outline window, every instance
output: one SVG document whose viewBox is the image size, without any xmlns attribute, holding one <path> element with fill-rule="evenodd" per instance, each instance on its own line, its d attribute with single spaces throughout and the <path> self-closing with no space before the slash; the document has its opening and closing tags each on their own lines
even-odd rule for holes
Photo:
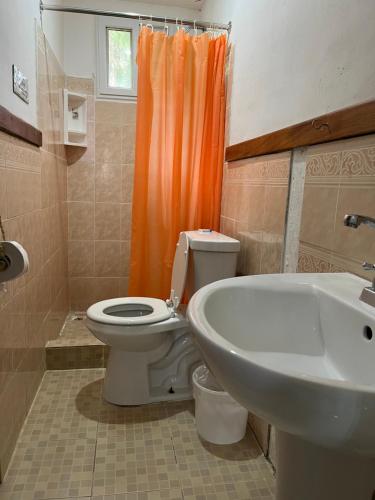
<svg viewBox="0 0 375 500">
<path fill-rule="evenodd" d="M 130 90 L 132 87 L 132 46 L 131 31 L 109 28 L 107 28 L 108 63 L 108 86 L 111 88 L 120 88 L 126 90 Z"/>
<path fill-rule="evenodd" d="M 138 21 L 108 17 L 99 17 L 97 27 L 98 50 L 97 51 L 97 71 L 98 95 L 104 98 L 122 98 L 132 100 L 136 97 L 136 86 L 137 78 L 136 55 L 137 39 L 139 30 Z"/>
<path fill-rule="evenodd" d="M 130 19 L 111 17 L 97 17 L 97 90 L 98 96 L 102 98 L 135 100 L 137 93 L 137 77 L 136 50 L 138 42 L 139 26 L 139 21 Z M 163 31 L 172 36 L 176 31 L 177 27 L 175 23 L 167 25 L 150 22 L 146 24 L 152 26 L 154 31 Z M 191 31 L 191 28 L 183 27 L 187 32 Z M 196 32 L 200 33 L 201 29 Z"/>
</svg>

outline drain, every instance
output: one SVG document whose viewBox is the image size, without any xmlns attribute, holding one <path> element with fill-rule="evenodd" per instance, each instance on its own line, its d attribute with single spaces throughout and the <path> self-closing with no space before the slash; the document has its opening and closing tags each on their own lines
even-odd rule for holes
<svg viewBox="0 0 375 500">
<path fill-rule="evenodd" d="M 174 391 L 173 387 L 169 387 L 171 388 L 168 390 L 168 393 L 173 394 L 176 392 Z"/>
<path fill-rule="evenodd" d="M 366 325 L 363 330 L 363 334 L 364 338 L 370 341 L 373 337 L 373 332 L 371 327 L 367 325 Z M 372 498 L 375 500 L 375 497 Z M 375 493 L 374 494 L 375 496 Z"/>
</svg>

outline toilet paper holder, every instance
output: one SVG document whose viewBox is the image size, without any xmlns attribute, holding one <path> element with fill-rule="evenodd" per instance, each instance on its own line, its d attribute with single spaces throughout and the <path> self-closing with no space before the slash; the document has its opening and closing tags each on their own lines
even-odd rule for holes
<svg viewBox="0 0 375 500">
<path fill-rule="evenodd" d="M 0 242 L 0 284 L 17 278 L 29 270 L 29 261 L 27 252 L 21 244 L 15 241 L 6 241 L 4 228 L 0 216 L 0 228 L 2 239 Z"/>
<path fill-rule="evenodd" d="M 29 261 L 27 252 L 21 244 L 15 241 L 0 241 L 0 284 L 17 278 L 29 270 Z"/>
</svg>

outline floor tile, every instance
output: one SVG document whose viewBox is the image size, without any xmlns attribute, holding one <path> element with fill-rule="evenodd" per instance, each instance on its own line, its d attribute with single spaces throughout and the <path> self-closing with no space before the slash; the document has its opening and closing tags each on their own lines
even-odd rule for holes
<svg viewBox="0 0 375 500">
<path fill-rule="evenodd" d="M 175 489 L 171 490 L 161 490 L 145 492 L 137 493 L 120 494 L 114 495 L 96 496 L 92 497 L 92 500 L 183 500 L 182 493 L 180 489 Z"/>
<path fill-rule="evenodd" d="M 190 401 L 154 404 L 138 407 L 121 407 L 109 404 L 102 399 L 104 369 L 53 371 L 46 373 L 22 432 L 9 470 L 4 482 L 0 487 L 0 500 L 187 500 L 191 499 L 200 500 L 273 500 L 274 477 L 271 469 L 251 435 L 247 435 L 241 442 L 230 446 L 216 446 L 203 441 L 197 436 L 194 420 L 194 403 Z"/>
<path fill-rule="evenodd" d="M 244 482 L 212 485 L 206 485 L 198 487 L 188 488 L 183 488 L 183 496 L 184 500 L 273 500 L 274 497 L 271 491 L 268 487 L 264 488 L 258 488 L 254 482 L 255 481 L 248 481 Z"/>
<path fill-rule="evenodd" d="M 272 472 L 269 465 L 265 461 L 264 457 L 261 456 L 256 459 L 245 461 L 241 463 L 232 463 L 229 461 L 224 461 L 219 463 L 204 461 L 186 464 L 178 464 L 178 475 L 183 489 L 211 486 L 212 485 L 224 485 L 235 484 L 251 480 L 256 488 L 266 488 L 270 481 L 272 481 Z"/>
<path fill-rule="evenodd" d="M 80 497 L 91 496 L 95 448 L 95 440 L 69 439 L 40 444 L 18 443 L 17 447 L 5 480 L 0 489 L 0 499 L 15 500 L 38 500 L 58 498 Z"/>
<path fill-rule="evenodd" d="M 97 442 L 93 486 L 93 495 L 108 494 L 178 488 L 180 484 L 178 479 L 177 468 L 172 441 L 170 437 L 166 438 L 159 437 L 151 438 L 145 436 L 138 439 L 118 439 L 113 435 L 109 434 L 104 438 L 98 438 Z"/>
<path fill-rule="evenodd" d="M 264 458 L 253 436 L 249 433 L 239 442 L 229 446 L 225 445 L 215 445 L 201 439 L 197 433 L 194 425 L 180 425 L 179 427 L 172 430 L 172 436 L 177 462 L 181 464 L 187 464 L 205 461 L 217 463 L 226 462 L 233 464 L 240 464 L 243 462 L 248 462 L 260 456 Z"/>
<path fill-rule="evenodd" d="M 120 460 L 115 463 L 97 466 L 94 471 L 93 492 L 94 495 L 100 495 L 136 492 L 165 489 L 171 490 L 180 488 L 180 483 L 178 473 L 177 466 L 174 460 L 170 458 L 162 459 L 148 459 L 133 462 Z"/>
</svg>

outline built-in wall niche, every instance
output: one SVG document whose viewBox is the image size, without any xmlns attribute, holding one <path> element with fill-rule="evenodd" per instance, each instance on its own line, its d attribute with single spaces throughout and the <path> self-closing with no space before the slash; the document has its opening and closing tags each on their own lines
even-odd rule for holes
<svg viewBox="0 0 375 500">
<path fill-rule="evenodd" d="M 87 95 L 72 92 L 66 89 L 63 89 L 63 94 L 62 98 L 63 106 L 63 118 L 64 122 L 63 133 L 63 143 L 70 146 L 87 147 Z"/>
</svg>

